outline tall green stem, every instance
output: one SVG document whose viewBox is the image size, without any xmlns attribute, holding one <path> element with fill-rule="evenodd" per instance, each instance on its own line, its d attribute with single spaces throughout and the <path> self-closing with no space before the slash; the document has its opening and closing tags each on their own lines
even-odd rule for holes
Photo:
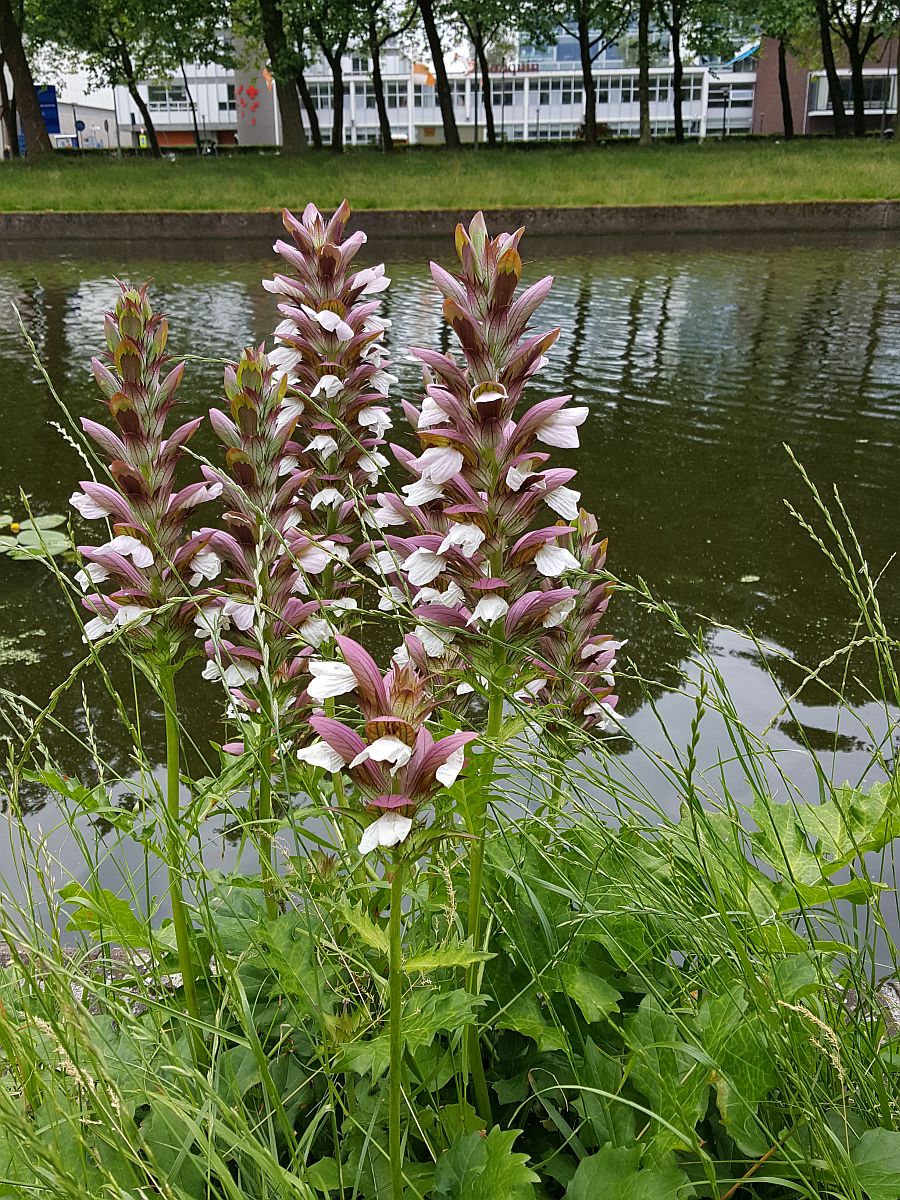
<svg viewBox="0 0 900 1200">
<path fill-rule="evenodd" d="M 275 873 L 273 855 L 272 816 L 272 720 L 270 706 L 265 702 L 261 708 L 262 727 L 257 749 L 258 755 L 257 822 L 261 880 L 264 894 L 267 916 L 274 920 L 278 912 L 275 890 Z"/>
<path fill-rule="evenodd" d="M 166 834 L 168 886 L 177 951 L 188 1013 L 192 1019 L 191 1036 L 195 1061 L 198 1066 L 204 1066 L 208 1060 L 207 1050 L 200 1027 L 200 1014 L 185 907 L 182 892 L 183 858 L 179 827 L 181 814 L 180 797 L 180 735 L 175 684 L 175 669 L 170 667 L 161 674 L 160 684 L 165 713 L 167 783 L 166 794 Z"/>
<path fill-rule="evenodd" d="M 494 686 L 490 692 L 486 732 L 487 745 L 477 794 L 470 817 L 470 832 L 474 838 L 470 859 L 468 918 L 468 935 L 475 949 L 480 949 L 483 901 L 482 883 L 487 815 L 493 786 L 496 752 L 493 745 L 499 736 L 502 727 L 503 695 L 501 688 Z M 477 1112 L 490 1128 L 493 1122 L 490 1099 L 483 1063 L 477 1025 L 468 1025 L 465 1032 L 466 1058 L 475 1096 Z M 480 988 L 480 970 L 477 962 L 467 969 L 466 987 L 470 994 L 477 996 Z"/>
<path fill-rule="evenodd" d="M 402 1032 L 402 945 L 401 931 L 403 886 L 403 861 L 398 855 L 394 861 L 391 888 L 389 927 L 389 991 L 390 1013 L 390 1083 L 389 1106 L 389 1149 L 392 1185 L 392 1200 L 403 1200 L 403 1167 L 401 1137 L 401 1066 L 403 1049 Z"/>
</svg>

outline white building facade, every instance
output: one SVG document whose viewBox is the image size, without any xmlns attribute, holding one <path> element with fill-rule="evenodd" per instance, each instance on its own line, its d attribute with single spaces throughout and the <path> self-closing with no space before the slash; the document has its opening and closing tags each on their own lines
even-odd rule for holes
<svg viewBox="0 0 900 1200">
<path fill-rule="evenodd" d="M 207 150 L 231 146 L 277 146 L 281 141 L 275 81 L 266 69 L 242 71 L 193 64 L 171 79 L 139 84 L 163 149 L 191 148 L 195 142 L 193 105 L 199 137 Z M 491 71 L 490 85 L 496 136 L 503 142 L 571 140 L 580 137 L 584 121 L 584 89 L 575 39 L 563 35 L 549 48 L 537 49 L 522 45 L 511 61 Z M 685 65 L 682 91 L 685 134 L 694 137 L 749 133 L 751 129 L 756 74 L 753 53 L 747 50 L 729 62 Z M 443 142 L 443 126 L 433 75 L 398 46 L 389 45 L 382 51 L 381 68 L 392 137 L 398 144 L 435 145 Z M 598 58 L 593 71 L 596 84 L 598 133 L 602 137 L 637 137 L 639 129 L 638 71 L 614 45 Z M 351 145 L 379 144 L 381 138 L 369 57 L 357 49 L 344 57 L 344 144 Z M 457 124 L 464 143 L 485 142 L 486 128 L 481 79 L 471 60 L 458 53 L 448 57 L 447 65 Z M 672 67 L 662 56 L 650 70 L 650 117 L 653 136 L 669 136 L 674 130 Z M 328 64 L 321 57 L 305 71 L 324 143 L 331 143 L 333 121 L 333 82 Z M 119 144 L 128 148 L 144 148 L 147 138 L 139 108 L 126 88 L 116 87 L 113 104 Z"/>
</svg>

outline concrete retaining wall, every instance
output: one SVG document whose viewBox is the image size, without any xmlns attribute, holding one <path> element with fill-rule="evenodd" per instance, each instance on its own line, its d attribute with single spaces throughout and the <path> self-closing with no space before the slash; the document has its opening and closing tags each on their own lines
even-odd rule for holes
<svg viewBox="0 0 900 1200">
<path fill-rule="evenodd" d="M 900 200 L 864 201 L 652 206 L 501 209 L 486 212 L 491 229 L 511 229 L 524 224 L 531 235 L 602 236 L 771 232 L 775 231 L 834 232 L 861 230 L 900 230 Z M 183 241 L 273 237 L 282 228 L 277 210 L 248 212 L 85 212 L 67 213 L 45 212 L 0 213 L 0 242 L 39 240 Z M 415 211 L 361 211 L 355 216 L 373 238 L 446 236 L 457 220 L 470 218 L 472 210 L 439 210 Z"/>
</svg>

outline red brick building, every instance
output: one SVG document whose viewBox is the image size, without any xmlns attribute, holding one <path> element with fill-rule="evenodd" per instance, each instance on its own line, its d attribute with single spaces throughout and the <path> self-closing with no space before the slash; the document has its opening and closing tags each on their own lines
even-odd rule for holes
<svg viewBox="0 0 900 1200">
<path fill-rule="evenodd" d="M 876 132 L 893 127 L 897 115 L 899 43 L 897 37 L 876 42 L 864 68 L 864 90 L 867 131 Z M 833 121 L 827 80 L 821 67 L 809 69 L 788 52 L 787 70 L 795 135 L 833 133 Z M 764 38 L 759 52 L 753 110 L 752 133 L 767 135 L 784 132 L 778 65 L 778 42 L 772 38 Z M 850 71 L 838 39 L 833 38 L 838 73 L 841 79 L 848 119 L 852 119 L 852 105 Z M 805 58 L 808 63 L 815 57 L 811 54 Z"/>
</svg>

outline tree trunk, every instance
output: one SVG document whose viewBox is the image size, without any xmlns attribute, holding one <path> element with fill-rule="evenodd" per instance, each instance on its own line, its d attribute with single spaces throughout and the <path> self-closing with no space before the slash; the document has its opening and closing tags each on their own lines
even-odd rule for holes
<svg viewBox="0 0 900 1200">
<path fill-rule="evenodd" d="M 394 147 L 389 116 L 385 99 L 380 57 L 380 48 L 374 14 L 370 13 L 368 28 L 368 47 L 372 65 L 372 77 L 379 123 L 382 150 L 386 153 L 391 153 Z"/>
<path fill-rule="evenodd" d="M 787 51 L 784 38 L 778 38 L 778 73 L 782 112 L 784 139 L 791 140 L 794 136 L 794 125 L 787 66 Z"/>
<path fill-rule="evenodd" d="M 650 55 L 649 38 L 650 0 L 640 0 L 638 18 L 638 56 L 639 78 L 639 115 L 640 132 L 639 141 L 641 146 L 649 146 L 652 141 L 649 105 L 649 87 L 650 83 L 649 66 Z"/>
<path fill-rule="evenodd" d="M 314 148 L 321 149 L 322 143 L 321 130 L 318 117 L 318 113 L 309 88 L 302 65 L 296 69 L 294 81 L 307 115 L 310 127 L 310 134 Z"/>
<path fill-rule="evenodd" d="M 840 80 L 836 68 L 831 37 L 828 7 L 828 0 L 816 0 L 816 8 L 820 34 L 823 64 L 827 79 L 832 108 L 834 133 L 837 138 L 845 138 L 848 132 L 846 112 Z"/>
<path fill-rule="evenodd" d="M 259 0 L 263 37 L 273 74 L 278 85 L 277 91 L 282 139 L 281 152 L 286 155 L 296 155 L 302 153 L 306 145 L 306 139 L 298 96 L 285 32 L 283 15 L 279 0 Z"/>
<path fill-rule="evenodd" d="M 198 155 L 202 154 L 202 149 L 198 122 L 195 104 L 188 83 L 184 61 L 182 60 L 180 64 L 182 76 L 191 111 L 195 139 L 196 149 Z"/>
<path fill-rule="evenodd" d="M 12 8 L 12 0 L 0 0 L 0 44 L 13 84 L 13 91 L 22 125 L 28 157 L 34 160 L 52 154 L 53 150 L 40 108 L 29 64 L 22 43 L 21 32 Z"/>
<path fill-rule="evenodd" d="M 858 42 L 847 41 L 847 46 L 851 72 L 851 89 L 853 108 L 853 137 L 864 138 L 866 134 L 864 85 L 864 56 L 861 52 Z"/>
<path fill-rule="evenodd" d="M 580 5 L 577 20 L 578 36 L 585 102 L 584 133 L 584 142 L 589 145 L 597 145 L 596 95 L 596 86 L 592 71 L 591 42 L 589 16 L 584 7 Z"/>
<path fill-rule="evenodd" d="M 486 135 L 486 143 L 489 147 L 496 148 L 497 144 L 496 129 L 493 108 L 492 88 L 488 61 L 483 37 L 479 31 L 473 38 L 477 58 L 482 79 L 482 88 Z"/>
<path fill-rule="evenodd" d="M 670 28 L 672 43 L 673 71 L 673 97 L 674 133 L 676 144 L 682 144 L 685 139 L 683 112 L 683 62 L 680 43 L 681 29 L 681 12 L 679 0 L 673 0 L 671 9 L 672 17 Z"/>
<path fill-rule="evenodd" d="M 455 117 L 454 107 L 444 60 L 442 47 L 436 23 L 433 0 L 418 0 L 430 51 L 433 61 L 439 105 L 441 110 L 445 144 L 448 148 L 457 149 L 460 145 L 460 137 Z"/>
<path fill-rule="evenodd" d="M 146 132 L 152 157 L 161 158 L 161 151 L 156 131 L 147 104 L 140 93 L 135 76 L 133 64 L 126 45 L 119 43 L 120 60 L 127 88 L 141 115 Z"/>
<path fill-rule="evenodd" d="M 0 119 L 2 119 L 5 133 L 5 141 L 10 157 L 16 158 L 20 157 L 15 107 L 14 102 L 9 93 L 5 71 L 5 58 L 0 53 Z"/>
<path fill-rule="evenodd" d="M 342 50 L 336 53 L 326 52 L 326 56 L 332 73 L 332 86 L 333 90 L 332 103 L 333 115 L 331 149 L 332 153 L 342 154 L 344 146 L 344 97 L 342 63 Z"/>
<path fill-rule="evenodd" d="M 895 53 L 895 86 L 894 93 L 895 105 L 894 126 L 895 135 L 900 137 L 900 19 L 898 19 L 896 32 Z"/>
</svg>

